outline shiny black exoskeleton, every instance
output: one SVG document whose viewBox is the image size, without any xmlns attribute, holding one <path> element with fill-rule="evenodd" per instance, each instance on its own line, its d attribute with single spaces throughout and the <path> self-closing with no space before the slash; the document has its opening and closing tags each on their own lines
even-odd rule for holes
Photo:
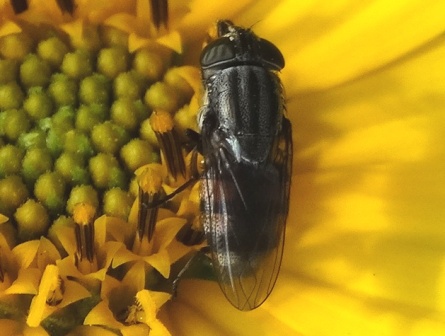
<svg viewBox="0 0 445 336">
<path fill-rule="evenodd" d="M 204 172 L 201 177 L 201 217 L 211 252 L 212 262 L 222 290 L 232 305 L 241 310 L 251 310 L 262 304 L 270 294 L 277 279 L 282 257 L 286 222 L 289 204 L 289 194 L 292 164 L 292 134 L 290 122 L 285 116 L 285 106 L 282 85 L 277 73 L 284 67 L 284 58 L 278 48 L 270 42 L 255 35 L 251 30 L 235 26 L 231 21 L 218 21 L 217 26 L 217 37 L 204 48 L 201 55 L 202 76 L 205 89 L 204 105 L 199 114 L 199 125 L 201 133 L 202 151 L 205 161 Z"/>
</svg>

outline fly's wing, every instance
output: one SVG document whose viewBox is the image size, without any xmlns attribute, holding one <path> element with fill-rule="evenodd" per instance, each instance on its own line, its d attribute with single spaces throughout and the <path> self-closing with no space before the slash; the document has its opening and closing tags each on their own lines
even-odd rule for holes
<svg viewBox="0 0 445 336">
<path fill-rule="evenodd" d="M 214 154 L 207 156 L 209 161 L 202 182 L 202 194 L 201 198 L 202 220 L 212 252 L 212 260 L 222 290 L 229 301 L 239 310 L 251 310 L 261 305 L 271 292 L 276 281 L 280 267 L 284 243 L 285 225 L 288 209 L 292 156 L 292 143 L 290 125 L 286 118 L 276 146 L 267 165 L 258 167 L 234 161 L 222 147 L 215 149 Z"/>
</svg>

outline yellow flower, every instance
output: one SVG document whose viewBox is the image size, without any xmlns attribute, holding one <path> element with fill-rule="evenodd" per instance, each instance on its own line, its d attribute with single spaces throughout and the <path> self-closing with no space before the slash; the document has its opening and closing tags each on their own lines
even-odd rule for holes
<svg viewBox="0 0 445 336">
<path fill-rule="evenodd" d="M 96 51 L 99 34 L 92 27 L 102 22 L 127 33 L 127 46 L 131 52 L 152 45 L 153 40 L 176 51 L 183 50 L 183 62 L 196 65 L 208 29 L 217 19 L 226 18 L 253 29 L 258 35 L 271 41 L 283 52 L 286 62 L 282 77 L 287 99 L 287 112 L 293 126 L 294 155 L 290 209 L 283 262 L 276 287 L 266 302 L 253 312 L 241 313 L 230 306 L 215 282 L 200 280 L 185 280 L 180 283 L 177 298 L 163 305 L 153 303 L 152 293 L 144 288 L 133 289 L 131 297 L 138 296 L 139 305 L 132 306 L 133 317 L 144 323 L 130 326 L 125 332 L 151 328 L 153 335 L 160 322 L 173 335 L 438 335 L 445 333 L 444 273 L 443 264 L 445 237 L 442 231 L 445 175 L 443 126 L 445 119 L 442 109 L 445 46 L 443 16 L 445 4 L 414 0 L 390 3 L 382 0 L 361 3 L 350 1 L 264 1 L 243 0 L 229 3 L 194 0 L 187 2 L 169 1 L 172 12 L 169 28 L 154 29 L 147 1 L 78 1 L 74 15 L 61 11 L 54 1 L 29 0 L 29 10 L 15 16 L 9 1 L 0 1 L 0 36 L 21 32 L 21 22 L 46 22 L 61 27 L 77 46 Z M 158 246 L 147 256 L 119 255 L 123 262 L 113 258 L 117 250 L 130 251 L 133 235 L 127 227 L 120 231 L 122 222 L 111 220 L 101 232 L 101 242 L 108 242 L 109 251 L 100 271 L 102 301 L 89 317 L 101 325 L 117 314 L 110 307 L 114 288 L 119 288 L 124 280 L 105 274 L 113 261 L 120 272 L 128 261 L 133 261 L 127 272 L 140 268 L 144 279 L 146 266 L 138 260 L 149 258 L 161 262 L 156 255 L 160 252 L 174 260 L 183 247 L 172 252 L 176 227 L 163 237 L 155 236 L 164 226 L 156 227 L 152 244 Z M 104 334 L 108 332 L 98 327 L 82 326 L 72 334 Z M 24 333 L 22 324 L 2 320 L 15 334 Z M 76 247 L 63 244 L 72 266 Z M 171 263 L 156 268 L 167 277 Z M 197 105 L 197 89 L 188 109 Z M 21 58 L 23 50 L 14 50 L 13 57 Z M 58 239 L 69 243 L 67 232 Z M 181 209 L 176 215 L 188 214 L 187 210 Z M 30 294 L 38 293 L 35 285 L 30 290 Z M 181 207 L 188 206 L 183 198 Z M 180 49 L 179 34 L 183 42 Z"/>
</svg>

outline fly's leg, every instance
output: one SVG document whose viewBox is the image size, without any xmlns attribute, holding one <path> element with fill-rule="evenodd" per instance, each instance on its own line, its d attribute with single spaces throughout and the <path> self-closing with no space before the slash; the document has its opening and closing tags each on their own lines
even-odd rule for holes
<svg viewBox="0 0 445 336">
<path fill-rule="evenodd" d="M 206 246 L 190 255 L 192 256 L 188 255 L 186 263 L 182 265 L 179 271 L 175 276 L 172 282 L 172 294 L 173 298 L 177 297 L 179 283 L 182 279 L 187 278 L 199 278 L 203 279 L 214 280 L 215 278 L 212 265 L 211 263 L 211 259 L 208 254 L 210 250 L 208 246 Z"/>
</svg>

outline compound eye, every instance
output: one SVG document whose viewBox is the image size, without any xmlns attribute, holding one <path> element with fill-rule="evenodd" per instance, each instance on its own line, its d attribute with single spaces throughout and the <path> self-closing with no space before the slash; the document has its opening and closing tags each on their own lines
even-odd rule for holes
<svg viewBox="0 0 445 336">
<path fill-rule="evenodd" d="M 214 66 L 227 61 L 232 60 L 236 57 L 236 53 L 233 44 L 228 37 L 222 37 L 208 44 L 202 51 L 201 56 L 200 63 L 203 68 Z"/>
<path fill-rule="evenodd" d="M 262 59 L 273 68 L 277 70 L 284 68 L 285 64 L 285 62 L 284 57 L 279 49 L 272 43 L 267 40 L 260 38 L 259 44 L 260 54 Z"/>
</svg>

